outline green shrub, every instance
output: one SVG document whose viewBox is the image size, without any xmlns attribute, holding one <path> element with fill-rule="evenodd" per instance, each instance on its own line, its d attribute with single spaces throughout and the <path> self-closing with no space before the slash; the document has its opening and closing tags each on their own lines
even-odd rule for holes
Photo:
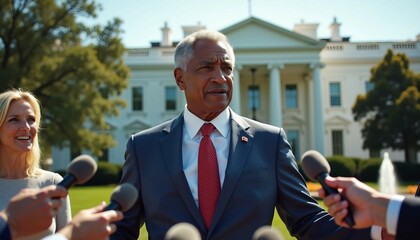
<svg viewBox="0 0 420 240">
<path fill-rule="evenodd" d="M 355 158 L 346 157 L 342 156 L 332 156 L 327 158 L 328 163 L 329 162 L 331 169 L 330 175 L 332 176 L 336 176 L 353 177 L 356 175 L 356 170 L 357 164 Z"/>
<path fill-rule="evenodd" d="M 415 164 L 403 162 L 393 162 L 395 171 L 397 175 L 399 181 L 410 182 L 419 182 L 420 180 L 420 164 Z"/>
<path fill-rule="evenodd" d="M 96 172 L 94 176 L 87 182 L 82 185 L 90 185 L 88 186 L 95 185 L 101 185 L 118 184 L 120 179 L 120 168 L 116 165 L 108 162 L 104 162 L 100 161 L 101 162 L 97 162 L 98 167 Z"/>
<path fill-rule="evenodd" d="M 362 160 L 360 161 L 359 166 L 358 173 L 356 177 L 361 181 L 377 182 L 379 178 L 379 171 L 382 160 L 381 158 L 370 158 L 372 159 Z"/>
</svg>

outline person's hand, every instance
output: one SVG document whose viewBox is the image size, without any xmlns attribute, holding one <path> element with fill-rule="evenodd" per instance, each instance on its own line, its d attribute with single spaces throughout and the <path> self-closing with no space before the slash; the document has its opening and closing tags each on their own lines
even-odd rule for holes
<svg viewBox="0 0 420 240">
<path fill-rule="evenodd" d="M 365 228 L 374 225 L 385 227 L 386 213 L 386 208 L 389 200 L 383 197 L 382 194 L 354 178 L 336 177 L 338 178 L 327 177 L 326 182 L 330 187 L 337 188 L 339 191 L 347 200 L 341 200 L 341 196 L 338 194 L 325 195 L 325 191 L 321 188 L 318 192 L 319 196 L 324 199 L 324 203 L 328 208 L 328 212 L 335 218 L 335 222 L 340 226 L 349 227 L 345 222 L 344 219 L 349 212 L 348 209 L 351 202 L 351 208 L 355 222 L 354 228 Z"/>
<path fill-rule="evenodd" d="M 45 230 L 51 225 L 53 217 L 56 215 L 58 209 L 61 205 L 61 201 L 59 198 L 67 196 L 67 189 L 55 185 L 51 185 L 40 189 L 24 189 L 22 190 L 10 200 L 8 206 L 0 214 L 8 223 L 11 233 L 13 238 L 21 237 L 29 235 Z"/>
<path fill-rule="evenodd" d="M 105 207 L 105 203 L 103 203 L 98 206 L 93 208 L 83 210 L 78 213 L 69 224 L 68 224 L 62 229 L 58 232 L 70 240 L 89 239 L 101 240 L 102 239 L 108 239 L 109 235 L 116 231 L 116 225 L 111 222 L 120 221 L 123 217 L 122 212 L 118 211 L 111 210 L 102 212 Z"/>
<path fill-rule="evenodd" d="M 397 238 L 393 235 L 389 234 L 385 228 L 382 228 L 381 233 L 381 239 L 384 240 L 394 240 Z"/>
</svg>

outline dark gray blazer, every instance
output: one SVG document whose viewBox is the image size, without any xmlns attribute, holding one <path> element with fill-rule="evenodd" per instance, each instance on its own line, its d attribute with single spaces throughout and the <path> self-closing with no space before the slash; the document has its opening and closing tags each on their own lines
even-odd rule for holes
<svg viewBox="0 0 420 240">
<path fill-rule="evenodd" d="M 246 240 L 251 238 L 256 229 L 264 225 L 271 225 L 275 208 L 291 233 L 299 239 L 341 239 L 370 239 L 369 229 L 353 231 L 337 226 L 331 216 L 321 208 L 309 193 L 304 180 L 298 170 L 296 162 L 283 130 L 279 128 L 244 118 L 231 111 L 231 132 L 230 149 L 225 177 L 212 226 L 207 230 L 192 195 L 182 168 L 182 137 L 184 124 L 183 113 L 174 119 L 152 128 L 135 134 L 128 140 L 121 182 L 134 184 L 139 190 L 139 200 L 125 215 L 125 219 L 117 223 L 118 229 L 111 239 L 137 239 L 140 228 L 145 222 L 150 239 L 162 239 L 170 227 L 179 222 L 191 223 L 200 231 L 202 239 L 227 240 Z"/>
<path fill-rule="evenodd" d="M 420 239 L 420 198 L 410 198 L 408 197 L 404 199 L 401 207 L 400 212 L 398 219 L 396 239 Z"/>
</svg>

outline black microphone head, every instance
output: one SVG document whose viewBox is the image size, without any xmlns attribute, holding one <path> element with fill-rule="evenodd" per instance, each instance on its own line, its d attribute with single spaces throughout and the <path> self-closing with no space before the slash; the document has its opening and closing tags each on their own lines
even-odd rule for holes
<svg viewBox="0 0 420 240">
<path fill-rule="evenodd" d="M 199 232 L 192 224 L 188 223 L 178 223 L 174 225 L 168 230 L 168 231 L 165 236 L 165 240 L 201 240 L 201 236 Z"/>
<path fill-rule="evenodd" d="M 278 231 L 270 226 L 265 226 L 258 228 L 254 233 L 252 239 L 253 240 L 283 240 L 284 238 L 279 231 Z"/>
<path fill-rule="evenodd" d="M 314 150 L 309 150 L 302 155 L 301 166 L 308 178 L 309 178 L 314 181 L 315 181 L 317 176 L 322 173 L 329 173 L 331 170 L 330 166 L 328 162 L 323 155 L 318 152 Z"/>
<path fill-rule="evenodd" d="M 75 182 L 78 184 L 82 184 L 88 181 L 96 172 L 97 168 L 97 164 L 96 161 L 90 156 L 85 154 L 77 157 L 71 162 L 67 169 L 67 172 L 75 177 L 77 181 Z"/>
<path fill-rule="evenodd" d="M 119 210 L 123 212 L 124 212 L 132 207 L 136 201 L 138 197 L 138 192 L 136 188 L 131 184 L 127 183 L 123 183 L 115 188 L 114 189 L 111 195 L 111 202 L 116 202 L 119 206 Z"/>
</svg>

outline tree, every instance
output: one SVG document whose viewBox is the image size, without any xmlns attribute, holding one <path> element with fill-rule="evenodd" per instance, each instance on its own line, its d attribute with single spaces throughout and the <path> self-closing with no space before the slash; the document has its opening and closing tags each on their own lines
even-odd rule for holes
<svg viewBox="0 0 420 240">
<path fill-rule="evenodd" d="M 374 83 L 374 88 L 365 94 L 358 95 L 355 103 L 352 109 L 355 121 L 363 121 L 362 135 L 364 139 L 363 148 L 378 150 L 385 148 L 390 148 L 398 150 L 404 150 L 405 156 L 405 160 L 409 162 L 417 162 L 416 155 L 419 148 L 420 136 L 420 100 L 419 91 L 420 75 L 416 75 L 409 67 L 409 58 L 404 54 L 394 54 L 392 50 L 388 50 L 382 61 L 376 66 L 371 69 L 371 73 L 370 82 Z"/>
<path fill-rule="evenodd" d="M 0 91 L 12 88 L 21 88 L 33 92 L 41 102 L 43 123 L 40 135 L 42 146 L 66 146 L 70 145 L 72 149 L 88 149 L 100 156 L 102 150 L 115 144 L 113 138 L 106 131 L 108 127 L 105 121 L 105 116 L 114 116 L 118 114 L 118 108 L 125 106 L 125 101 L 117 97 L 128 85 L 129 68 L 123 62 L 124 47 L 119 36 L 122 21 L 116 18 L 109 22 L 105 26 L 97 25 L 90 26 L 78 21 L 82 18 L 96 18 L 96 11 L 102 7 L 91 0 L 0 0 Z"/>
</svg>

